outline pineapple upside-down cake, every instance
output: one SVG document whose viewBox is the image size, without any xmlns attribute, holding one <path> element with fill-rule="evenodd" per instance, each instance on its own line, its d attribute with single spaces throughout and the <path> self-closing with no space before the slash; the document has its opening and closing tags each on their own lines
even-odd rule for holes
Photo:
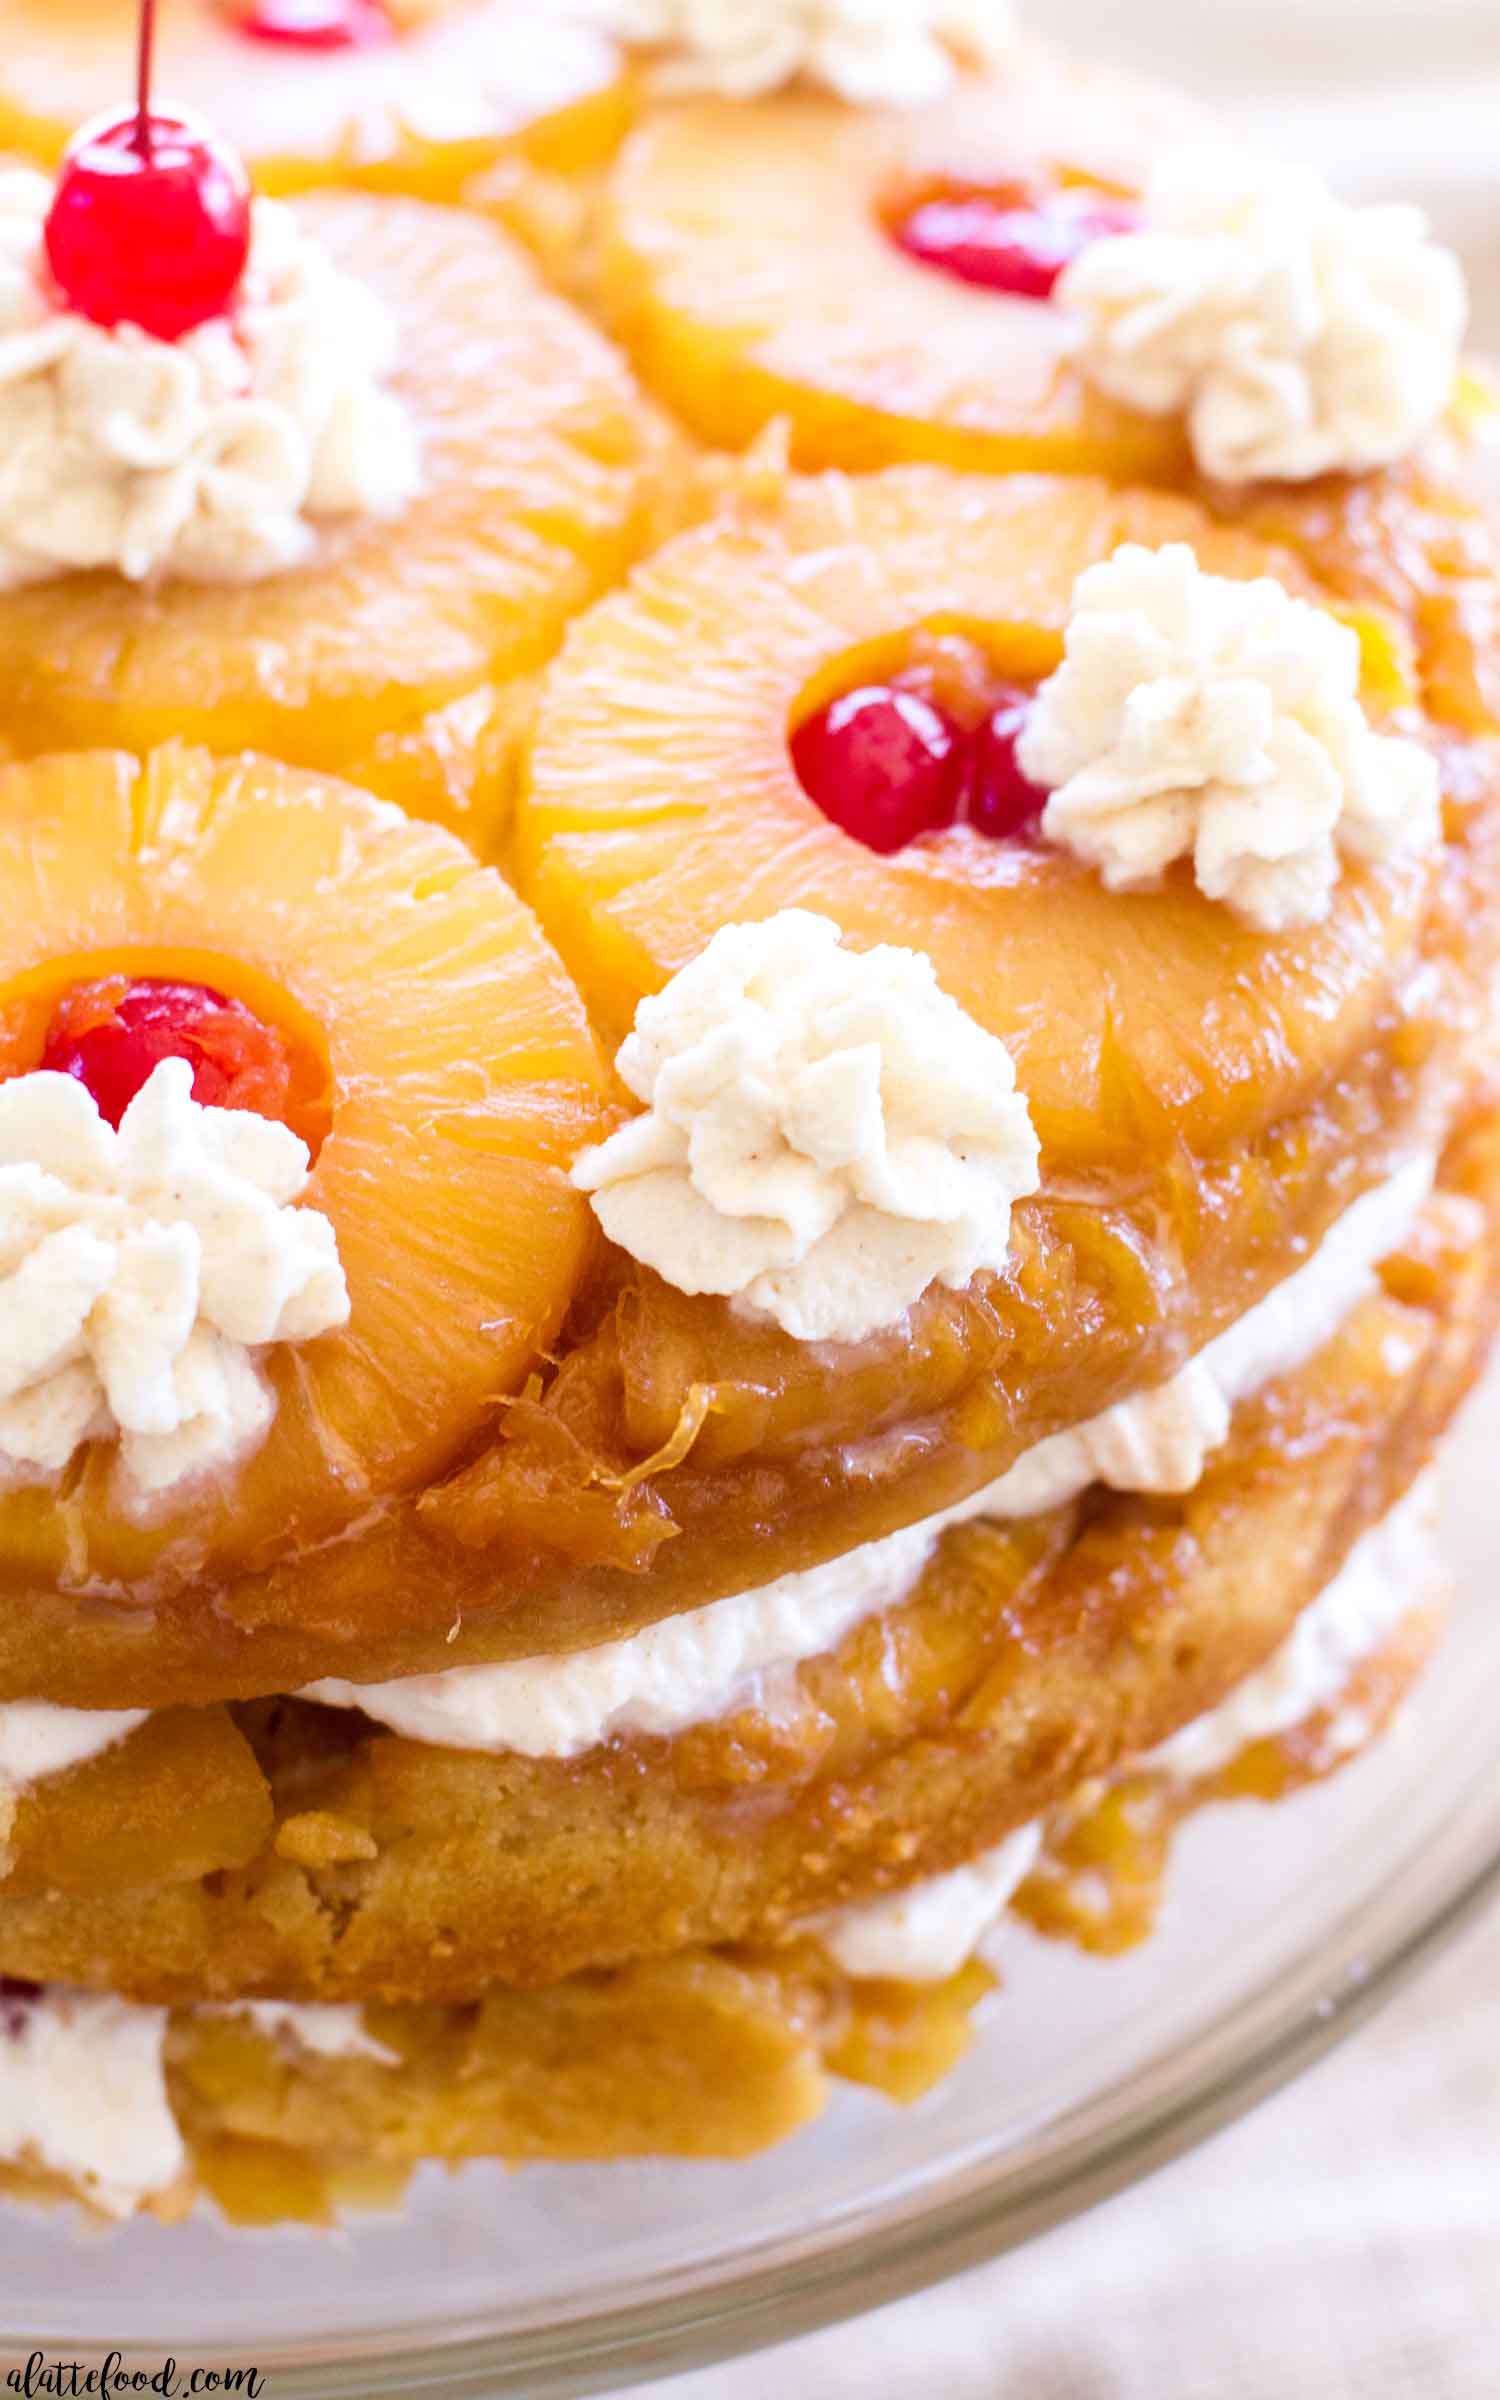
<svg viewBox="0 0 1500 2400">
<path fill-rule="evenodd" d="M 1238 150 L 1187 104 L 1058 64 L 981 12 L 612 7 L 544 28 L 513 0 L 164 6 L 158 106 L 148 13 L 136 107 L 71 128 L 118 96 L 118 12 L 3 0 L 0 222 L 0 2098 L 0 2185 L 122 2216 L 215 2197 L 234 2219 L 323 2218 L 425 2160 L 736 2156 L 794 2132 L 842 2079 L 911 2100 L 958 2062 L 1017 1925 L 1107 1951 L 1148 1932 L 1174 1827 L 1210 1801 L 1278 1798 L 1362 1753 L 1403 1704 L 1440 1623 L 1431 1455 L 1484 1359 L 1500 1293 L 1493 991 L 1500 940 L 1493 399 L 1463 357 L 1462 279 L 1411 211 L 1347 208 L 1308 173 Z M 56 2094 L 110 2055 L 118 2102 L 83 2124 Z"/>
</svg>

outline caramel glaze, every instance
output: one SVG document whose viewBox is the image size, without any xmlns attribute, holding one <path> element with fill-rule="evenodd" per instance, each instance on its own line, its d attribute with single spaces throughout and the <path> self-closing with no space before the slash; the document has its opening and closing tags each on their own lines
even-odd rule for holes
<svg viewBox="0 0 1500 2400">
<path fill-rule="evenodd" d="M 903 1329 L 858 1348 L 810 1349 L 739 1324 L 720 1303 L 690 1303 L 641 1272 L 598 1272 L 565 1334 L 563 1367 L 500 1414 L 474 1459 L 429 1492 L 379 1507 L 343 1538 L 219 1583 L 188 1550 L 131 1587 L 111 1586 L 51 1543 L 47 1579 L 19 1552 L 0 1560 L 0 1700 L 38 1696 L 79 1707 L 161 1706 L 283 1691 L 331 1673 L 369 1679 L 589 1645 L 837 1554 L 937 1510 L 995 1478 L 1032 1442 L 1162 1378 L 1287 1274 L 1356 1196 L 1459 1112 L 1483 1044 L 1500 903 L 1500 813 L 1487 804 L 1494 761 L 1488 745 L 1464 744 L 1448 752 L 1449 829 L 1419 947 L 1389 988 L 1368 1042 L 1307 1106 L 1223 1158 L 1197 1159 L 1182 1134 L 1166 1146 L 1138 1091 L 1116 1091 L 1123 1135 L 1134 1108 L 1136 1169 L 1106 1190 L 1079 1180 L 1020 1209 L 1014 1264 L 962 1294 L 928 1294 Z"/>
<path fill-rule="evenodd" d="M 1415 1476 L 1482 1361 L 1499 1296 L 1500 1130 L 1492 1117 L 1457 1148 L 1412 1247 L 1319 1358 L 1248 1405 L 1196 1492 L 1174 1501 L 1105 1496 L 1021 1525 L 955 1528 L 909 1598 L 797 1672 L 795 1704 L 773 1723 L 752 1711 L 668 1740 L 618 1739 L 570 1763 L 487 1757 L 422 1747 L 299 1703 L 240 1712 L 276 1801 L 277 1835 L 250 1866 L 166 1886 L 145 1847 L 132 1889 L 0 1901 L 0 1972 L 97 1984 L 168 2003 L 249 1992 L 309 1998 L 465 1999 L 495 1980 L 526 1985 L 698 1944 L 774 1940 L 806 1914 L 950 1869 L 1214 1706 L 1277 1647 L 1295 1618 Z"/>
<path fill-rule="evenodd" d="M 1500 514 L 1495 507 L 1491 464 L 1500 395 L 1490 384 L 1465 376 L 1447 421 L 1409 456 L 1372 477 L 1326 476 L 1306 485 L 1198 486 L 1198 496 L 1218 521 L 1239 526 L 1296 554 L 1331 596 L 1354 607 L 1380 607 L 1407 630 L 1429 713 L 1459 733 L 1492 734 L 1500 727 Z"/>
<path fill-rule="evenodd" d="M 1175 1839 L 1184 1824 L 1210 1803 L 1246 1800 L 1272 1804 L 1335 1774 L 1388 1730 L 1427 1662 L 1442 1631 L 1442 1610 L 1417 1603 L 1384 1646 L 1361 1662 L 1338 1699 L 1282 1734 L 1250 1744 L 1218 1774 L 1180 1785 L 1149 1774 L 1128 1775 L 1104 1789 L 1092 1786 L 1050 1821 L 1042 1856 L 1011 1904 L 1015 1912 L 1048 1938 L 1068 1940 L 1096 1955 L 1119 1955 L 1149 1938 L 1159 1918 Z M 1360 1722 L 1360 1740 L 1352 1749 L 1337 1730 L 1346 1711 Z"/>
<path fill-rule="evenodd" d="M 977 1015 L 998 1014 L 1044 1137 L 1044 1191 L 1019 1211 L 1013 1261 L 963 1294 L 930 1293 L 901 1327 L 862 1346 L 809 1349 L 743 1324 L 721 1303 L 687 1300 L 615 1256 L 586 1276 L 550 1366 L 521 1395 L 496 1397 L 417 1489 L 364 1493 L 310 1537 L 294 1489 L 214 1561 L 210 1505 L 155 1541 L 126 1544 L 89 1514 L 82 1482 L 27 1513 L 0 1563 L 0 1700 L 41 1696 L 72 1706 L 166 1706 L 269 1694 L 333 1674 L 364 1680 L 585 1646 L 841 1553 L 981 1488 L 1035 1441 L 1161 1379 L 1304 1259 L 1333 1219 L 1414 1144 L 1436 1144 L 1464 1103 L 1482 1045 L 1500 926 L 1500 829 L 1494 744 L 1425 726 L 1442 751 L 1449 840 L 1434 860 L 1346 876 L 1328 924 L 1284 943 L 1251 938 L 1185 888 L 1117 899 L 1059 854 L 1028 855 L 998 884 L 942 843 L 903 875 L 801 820 L 817 813 L 775 785 L 740 831 L 764 850 L 756 896 L 777 905 L 833 890 L 856 938 L 918 939 Z M 923 623 L 946 592 L 1006 611 L 1044 649 L 1057 642 L 1073 568 L 1125 536 L 1193 535 L 1211 563 L 1305 579 L 1297 560 L 1162 494 L 1122 494 L 1084 478 L 956 479 L 919 471 L 837 487 L 800 485 L 732 539 L 763 548 L 772 579 L 852 521 L 870 576 L 832 575 L 811 632 L 765 612 L 780 717 L 841 626 L 867 639 L 907 608 Z M 650 578 L 579 623 L 545 715 L 551 749 L 575 758 L 592 708 L 587 661 L 611 657 L 612 627 L 704 575 L 691 537 L 659 556 Z M 1413 726 L 1399 615 L 1361 628 L 1385 709 Z M 683 807 L 715 793 L 717 752 L 683 762 Z M 1365 581 L 1373 535 L 1355 531 L 1348 497 L 1334 513 Z M 730 736 L 774 760 L 785 734 L 735 721 Z M 703 838 L 725 855 L 738 846 L 706 819 Z M 1059 927 L 1076 964 L 1058 974 Z M 723 672 L 745 682 L 731 643 Z"/>
</svg>

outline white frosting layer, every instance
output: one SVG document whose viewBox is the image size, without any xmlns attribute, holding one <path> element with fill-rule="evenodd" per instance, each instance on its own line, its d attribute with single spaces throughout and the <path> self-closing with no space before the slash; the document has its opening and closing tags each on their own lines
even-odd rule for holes
<svg viewBox="0 0 1500 2400">
<path fill-rule="evenodd" d="M 127 1493 L 142 1503 L 239 1459 L 262 1440 L 274 1416 L 275 1398 L 257 1362 L 270 1345 L 312 1338 L 348 1321 L 349 1303 L 332 1226 L 317 1211 L 290 1206 L 307 1182 L 308 1150 L 287 1128 L 252 1114 L 201 1107 L 192 1097 L 192 1068 L 182 1059 L 160 1063 L 114 1131 L 81 1083 L 40 1071 L 0 1085 L 0 1472 L 13 1481 L 41 1481 L 61 1471 L 84 1442 L 118 1439 Z"/>
<path fill-rule="evenodd" d="M 776 1705 L 776 1680 L 836 1646 L 855 1625 L 893 1605 L 911 1590 L 948 1526 L 981 1517 L 1020 1518 L 1061 1505 L 1098 1480 L 1122 1490 L 1176 1492 L 1194 1488 L 1207 1457 L 1225 1438 L 1234 1404 L 1311 1357 L 1336 1331 L 1370 1286 L 1375 1268 L 1408 1234 L 1432 1187 L 1434 1162 L 1416 1157 L 1360 1199 L 1336 1222 L 1311 1258 L 1170 1381 L 1032 1448 L 1002 1477 L 952 1508 L 812 1569 L 665 1620 L 633 1636 L 567 1656 L 464 1668 L 371 1686 L 333 1680 L 314 1684 L 305 1696 L 332 1706 L 354 1707 L 409 1738 L 443 1747 L 541 1757 L 573 1757 L 616 1735 L 676 1733 L 743 1705 Z"/>
<path fill-rule="evenodd" d="M 575 1757 L 618 1734 L 674 1734 L 762 1698 L 774 1703 L 774 1683 L 801 1662 L 834 1647 L 853 1626 L 904 1598 L 927 1562 L 947 1518 L 920 1523 L 815 1568 L 659 1622 L 630 1637 L 565 1656 L 451 1670 L 372 1686 L 331 1679 L 310 1686 L 304 1696 L 330 1706 L 356 1708 L 411 1739 L 449 1748 L 560 1758 Z"/>
<path fill-rule="evenodd" d="M 1190 1782 L 1217 1774 L 1252 1744 L 1288 1731 L 1339 1701 L 1357 1667 L 1379 1649 L 1408 1615 L 1434 1597 L 1442 1579 L 1434 1548 L 1435 1479 L 1429 1475 L 1355 1547 L 1340 1574 L 1298 1619 L 1292 1631 L 1265 1666 L 1239 1686 L 1224 1703 L 1181 1730 L 1140 1762 L 1175 1781 Z M 1335 1723 L 1335 1750 L 1356 1750 L 1369 1731 L 1353 1711 Z"/>
<path fill-rule="evenodd" d="M 146 1721 L 147 1711 L 81 1711 L 41 1702 L 0 1704 L 0 1794 L 15 1794 L 108 1751 Z"/>
<path fill-rule="evenodd" d="M 0 2001 L 0 2161 L 43 2168 L 77 2186 L 100 2211 L 123 2218 L 176 2184 L 188 2165 L 186 2151 L 168 2100 L 163 2058 L 168 2012 L 103 1996 L 53 1987 L 32 2003 Z"/>
<path fill-rule="evenodd" d="M 1254 1742 L 1288 1731 L 1338 1701 L 1360 1663 L 1377 1652 L 1407 1615 L 1430 1600 L 1442 1579 L 1432 1544 L 1433 1482 L 1429 1477 L 1357 1545 L 1338 1577 L 1305 1611 L 1274 1658 L 1217 1708 L 1194 1721 L 1139 1763 L 1185 1783 L 1216 1774 Z M 1029 1825 L 967 1866 L 874 1901 L 831 1912 L 805 1926 L 851 1975 L 921 1982 L 944 1981 L 981 1947 L 1035 1862 L 1043 1838 L 1041 1825 Z M 1334 1750 L 1353 1753 L 1370 1735 L 1357 1711 L 1348 1711 L 1334 1725 Z"/>
<path fill-rule="evenodd" d="M 930 102 L 950 90 L 964 65 L 997 65 L 1010 54 L 1015 36 L 1010 0 L 571 0 L 571 5 L 625 40 L 658 52 L 658 79 L 668 90 L 713 92 L 731 98 L 755 98 L 803 77 L 858 105 L 909 105 Z"/>
<path fill-rule="evenodd" d="M 934 1282 L 961 1289 L 979 1270 L 1005 1264 L 1013 1201 L 1038 1188 L 1038 1145 L 1007 1049 L 939 988 L 931 960 L 906 948 L 846 949 L 830 920 L 791 908 L 760 924 L 726 926 L 659 994 L 642 1001 L 616 1066 L 647 1111 L 580 1159 L 573 1173 L 611 1239 L 685 1292 L 731 1295 L 803 1341 L 856 1340 L 890 1325 Z"/>
<path fill-rule="evenodd" d="M 371 2036 L 365 2028 L 362 2008 L 356 2005 L 304 2005 L 278 2001 L 242 2001 L 205 2009 L 204 2014 L 243 2019 L 268 2039 L 287 2041 L 304 2052 L 327 2059 L 363 2058 L 386 2064 L 398 2063 L 397 2054 Z"/>
<path fill-rule="evenodd" d="M 1081 358 L 1092 379 L 1116 400 L 1153 415 L 1184 413 L 1199 466 L 1210 476 L 1232 482 L 1264 477 L 1302 480 L 1335 470 L 1362 472 L 1401 458 L 1444 413 L 1453 391 L 1468 311 L 1463 276 L 1456 257 L 1431 242 L 1420 211 L 1397 205 L 1354 207 L 1339 203 L 1316 174 L 1224 151 L 1170 154 L 1152 179 L 1142 231 L 1094 243 L 1065 269 L 1056 297 L 1081 320 Z"/>
<path fill-rule="evenodd" d="M 255 202 L 250 260 L 235 311 L 169 343 L 128 324 L 107 330 L 62 306 L 47 272 L 41 237 L 52 186 L 28 170 L 0 173 L 0 589 L 83 569 L 110 568 L 133 580 L 168 574 L 209 583 L 250 581 L 295 565 L 312 552 L 321 520 L 399 513 L 419 486 L 418 441 L 405 409 L 381 384 L 396 362 L 397 332 L 384 306 L 300 231 L 294 214 L 276 202 Z"/>
<path fill-rule="evenodd" d="M 1112 891 L 1154 885 L 1173 862 L 1191 857 L 1199 889 L 1268 933 L 1324 918 L 1345 857 L 1372 860 L 1434 845 L 1440 833 L 1438 768 L 1433 756 L 1405 738 L 1376 735 L 1360 707 L 1360 647 L 1354 630 L 1265 577 L 1245 583 L 1205 573 L 1185 543 L 1154 550 L 1129 543 L 1079 577 L 1072 599 L 1064 663 L 1042 686 L 1023 733 L 1019 754 L 1025 773 L 1052 792 L 1042 819 L 1045 836 L 1094 864 Z"/>
<path fill-rule="evenodd" d="M 1005 1910 L 1036 1861 L 1042 1842 L 1041 1825 L 1024 1826 L 996 1847 L 962 1868 L 873 1901 L 833 1911 L 805 1925 L 843 1970 L 854 1977 L 925 1983 L 946 1980 L 964 1965 Z"/>
</svg>

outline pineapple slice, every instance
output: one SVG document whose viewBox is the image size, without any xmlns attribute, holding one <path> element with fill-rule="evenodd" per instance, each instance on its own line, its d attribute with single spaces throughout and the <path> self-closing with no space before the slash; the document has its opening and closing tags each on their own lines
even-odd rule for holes
<svg viewBox="0 0 1500 2400">
<path fill-rule="evenodd" d="M 117 970 L 204 982 L 241 1000 L 320 1059 L 327 1078 L 329 1124 L 304 1199 L 333 1222 L 353 1304 L 347 1329 L 267 1357 L 279 1410 L 263 1448 L 221 1483 L 188 1486 L 143 1523 L 119 1508 L 112 1446 L 95 1445 L 58 1489 L 33 1487 L 0 1493 L 0 1551 L 10 1575 L 44 1584 L 121 1582 L 147 1597 L 154 1570 L 205 1576 L 228 1560 L 267 1559 L 342 1531 L 392 1493 L 423 1486 L 490 1422 L 495 1405 L 524 1381 L 560 1324 L 588 1251 L 587 1213 L 564 1169 L 598 1124 L 602 1073 L 575 994 L 521 902 L 454 840 L 344 786 L 261 760 L 220 764 L 197 752 L 171 748 L 144 764 L 105 754 L 60 756 L 0 772 L 0 1075 L 35 1067 L 57 999 L 80 983 Z"/>
<path fill-rule="evenodd" d="M 984 289 L 907 254 L 892 236 L 913 205 L 928 199 L 1034 193 L 1118 206 L 1136 199 L 1162 150 L 1224 139 L 1187 101 L 1108 75 L 1079 72 L 1029 49 L 1006 80 L 969 85 L 939 109 L 870 114 L 798 94 L 752 106 L 707 100 L 652 115 L 633 135 L 607 179 L 597 246 L 600 304 L 648 383 L 699 436 L 737 451 L 780 422 L 795 465 L 865 471 L 914 460 L 991 473 L 1036 467 L 1192 491 L 1211 512 L 1299 551 L 1320 583 L 1349 604 L 1390 608 L 1413 638 L 1435 714 L 1467 734 L 1500 728 L 1496 590 L 1500 585 L 1500 524 L 1493 469 L 1500 387 L 1471 366 L 1462 377 L 1446 422 L 1409 457 L 1377 475 L 1231 488 L 1198 478 L 1180 419 L 1148 417 L 1107 402 L 1073 365 L 1066 313 L 1040 300 Z"/>
<path fill-rule="evenodd" d="M 76 574 L 0 595 L 0 644 L 8 664 L 7 738 L 19 754 L 100 744 L 141 753 L 178 736 L 230 753 L 246 748 L 362 780 L 422 806 L 485 845 L 486 743 L 453 740 L 453 704 L 530 672 L 550 656 L 570 616 L 621 574 L 654 528 L 664 456 L 660 435 L 624 364 L 593 329 L 537 283 L 534 270 L 501 232 L 476 217 L 397 200 L 333 194 L 300 204 L 313 231 L 393 308 L 402 333 L 396 386 L 422 433 L 424 488 L 398 520 L 330 524 L 311 563 L 253 584 L 132 586 L 114 573 Z"/>
<path fill-rule="evenodd" d="M 111 1749 L 66 1771 L 45 1777 L 20 1796 L 8 1840 L 0 1848 L 0 1894 L 7 1901 L 58 1893 L 107 1895 L 151 1885 L 187 1885 L 206 1875 L 250 1865 L 272 1834 L 271 1797 L 253 1751 L 225 1708 L 159 1711 Z"/>
<path fill-rule="evenodd" d="M 328 49 L 256 39 L 239 28 L 235 0 L 160 0 L 159 85 L 165 103 L 194 109 L 214 122 L 248 161 L 261 190 L 285 193 L 332 181 L 406 193 L 431 200 L 458 200 L 468 180 L 513 157 L 568 176 L 599 165 L 618 146 L 631 114 L 631 86 L 619 53 L 603 36 L 581 24 L 505 0 L 439 0 L 438 6 L 392 13 L 397 29 L 390 41 Z M 126 0 L 65 0 L 61 13 L 46 0 L 0 0 L 0 148 L 53 162 L 80 121 L 121 103 L 128 83 L 136 13 Z"/>
<path fill-rule="evenodd" d="M 648 121 L 629 141 L 609 185 L 602 236 L 603 304 L 648 381 L 704 438 L 738 449 L 776 416 L 789 419 L 797 464 L 865 469 L 915 459 L 992 472 L 1034 466 L 1148 481 L 1182 480 L 1188 465 L 1180 427 L 1123 412 L 1090 390 L 1070 362 L 1064 316 L 1041 302 L 978 289 L 903 253 L 889 229 L 909 206 L 932 195 L 1075 184 L 1118 198 L 1138 189 L 1154 151 L 1204 127 L 1188 105 L 1109 78 L 1082 75 L 1031 55 L 1006 82 L 970 84 L 938 109 L 867 114 L 798 94 L 751 107 L 713 100 L 683 106 Z"/>
<path fill-rule="evenodd" d="M 1109 1167 L 1138 1176 L 1142 1151 L 1185 1142 L 1200 1159 L 1253 1140 L 1311 1102 L 1373 1038 L 1424 909 L 1432 864 L 1409 860 L 1345 876 L 1323 924 L 1270 941 L 1177 878 L 1158 891 L 1114 896 L 1081 860 L 1058 850 L 996 842 L 962 826 L 881 858 L 828 821 L 799 786 L 787 736 L 826 700 L 894 670 L 917 632 L 958 631 L 976 638 L 1004 675 L 1027 680 L 1054 667 L 1076 574 L 1123 542 L 1190 541 L 1207 569 L 1237 576 L 1269 573 L 1317 597 L 1297 560 L 1209 522 L 1190 501 L 1079 478 L 960 478 L 922 467 L 790 486 L 781 509 L 733 516 L 681 536 L 572 630 L 546 693 L 514 835 L 514 868 L 613 1042 L 623 1037 L 639 1000 L 699 952 L 721 924 L 800 905 L 833 917 L 860 943 L 897 942 L 930 954 L 945 988 L 1010 1047 L 1054 1176 Z"/>
</svg>

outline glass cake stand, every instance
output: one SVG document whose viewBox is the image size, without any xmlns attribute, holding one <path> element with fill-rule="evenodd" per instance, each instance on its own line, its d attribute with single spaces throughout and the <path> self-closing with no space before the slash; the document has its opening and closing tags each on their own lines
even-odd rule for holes
<svg viewBox="0 0 1500 2400">
<path fill-rule="evenodd" d="M 1205 1812 L 1180 1839 L 1162 1931 L 1132 1958 L 1095 1962 L 1011 1928 L 1004 1937 L 1005 1987 L 986 2004 L 974 2049 L 949 2083 L 909 2112 L 845 2090 L 821 2123 L 772 2154 L 739 2165 L 424 2172 L 401 2216 L 362 2218 L 340 2233 L 232 2233 L 207 2216 L 173 2232 L 142 2224 L 102 2238 L 80 2235 L 66 2217 L 8 2211 L 0 2241 L 0 2364 L 32 2352 L 93 2364 L 116 2348 L 134 2365 L 257 2365 L 274 2400 L 391 2394 L 538 2396 L 595 2392 L 769 2343 L 892 2299 L 1025 2240 L 1154 2169 L 1255 2102 L 1340 2040 L 1500 1887 L 1500 1778 L 1494 1772 L 1494 1698 L 1500 1683 L 1500 1610 L 1491 1604 L 1500 1545 L 1500 1382 L 1474 1403 L 1449 1448 L 1447 1530 L 1459 1595 L 1453 1633 L 1394 1736 L 1335 1780 L 1267 1811 L 1250 1805 Z"/>
</svg>

